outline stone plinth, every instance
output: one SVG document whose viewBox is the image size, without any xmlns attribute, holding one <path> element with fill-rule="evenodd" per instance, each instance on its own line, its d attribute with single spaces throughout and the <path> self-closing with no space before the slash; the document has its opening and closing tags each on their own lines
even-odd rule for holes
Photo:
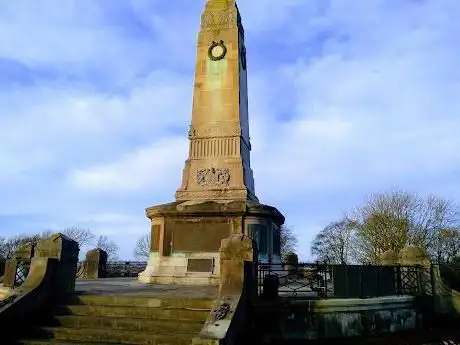
<svg viewBox="0 0 460 345">
<path fill-rule="evenodd" d="M 279 227 L 284 222 L 284 218 L 276 208 L 249 201 L 195 201 L 193 202 L 176 202 L 152 207 L 146 210 L 148 216 L 151 221 L 151 253 L 147 268 L 139 276 L 139 281 L 151 283 L 200 284 L 208 284 L 215 285 L 219 284 L 220 270 L 220 258 L 219 251 L 222 240 L 232 235 L 244 234 L 254 239 L 259 247 L 259 257 L 265 260 L 279 261 Z"/>
</svg>

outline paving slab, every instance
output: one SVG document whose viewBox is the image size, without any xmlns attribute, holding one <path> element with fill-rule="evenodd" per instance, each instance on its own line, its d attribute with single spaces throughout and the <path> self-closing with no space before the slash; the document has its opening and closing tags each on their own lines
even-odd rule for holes
<svg viewBox="0 0 460 345">
<path fill-rule="evenodd" d="M 77 294 L 90 295 L 121 295 L 145 297 L 198 298 L 218 298 L 218 286 L 202 285 L 194 285 L 162 284 L 148 284 L 139 282 L 136 278 L 102 278 L 95 280 L 76 281 L 75 291 Z"/>
</svg>

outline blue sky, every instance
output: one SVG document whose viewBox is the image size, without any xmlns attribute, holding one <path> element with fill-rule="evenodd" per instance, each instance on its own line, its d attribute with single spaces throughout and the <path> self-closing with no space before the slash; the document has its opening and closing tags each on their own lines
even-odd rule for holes
<svg viewBox="0 0 460 345">
<path fill-rule="evenodd" d="M 425 194 L 431 193 L 460 201 L 460 178 L 460 4 L 459 0 L 240 0 L 239 5 L 245 27 L 248 61 L 250 128 L 256 192 L 262 202 L 279 207 L 299 238 L 299 255 L 308 259 L 311 238 L 324 226 L 364 201 L 370 193 L 397 187 Z M 136 239 L 150 230 L 144 207 L 172 201 L 180 182 L 181 172 L 188 149 L 186 135 L 191 115 L 196 39 L 204 0 L 127 0 L 121 1 L 65 0 L 18 1 L 0 0 L 0 237 L 75 226 L 91 228 L 95 233 L 109 236 L 119 244 L 121 258 L 131 259 Z"/>
</svg>

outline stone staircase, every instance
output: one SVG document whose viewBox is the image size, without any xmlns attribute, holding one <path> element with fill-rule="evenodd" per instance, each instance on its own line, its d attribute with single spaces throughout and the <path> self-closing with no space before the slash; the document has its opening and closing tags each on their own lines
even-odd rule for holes
<svg viewBox="0 0 460 345">
<path fill-rule="evenodd" d="M 212 307 L 213 299 L 209 298 L 157 298 L 125 295 L 79 295 L 75 294 L 70 296 L 66 303 L 57 307 L 53 317 L 40 325 L 29 330 L 25 338 L 18 341 L 14 344 L 35 345 L 52 344 L 56 345 L 85 344 L 135 344 L 164 345 L 190 345 L 194 336 L 199 333 Z"/>
</svg>

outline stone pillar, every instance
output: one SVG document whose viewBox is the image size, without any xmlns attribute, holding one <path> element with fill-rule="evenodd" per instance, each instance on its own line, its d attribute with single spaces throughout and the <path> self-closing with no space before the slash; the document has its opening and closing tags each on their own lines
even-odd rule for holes
<svg viewBox="0 0 460 345">
<path fill-rule="evenodd" d="M 398 265 L 399 262 L 398 255 L 395 251 L 391 250 L 387 250 L 387 251 L 383 253 L 380 259 L 381 265 L 388 266 L 393 266 Z"/>
<path fill-rule="evenodd" d="M 4 277 L 3 286 L 10 288 L 14 288 L 16 283 L 16 276 L 21 266 L 23 267 L 24 281 L 28 273 L 28 269 L 24 266 L 29 266 L 33 256 L 34 252 L 34 247 L 32 243 L 28 243 L 21 246 L 17 249 L 12 258 L 6 260 Z"/>
<path fill-rule="evenodd" d="M 241 234 L 235 234 L 223 240 L 220 250 L 220 266 L 221 272 L 220 287 L 219 287 L 221 295 L 230 294 L 240 294 L 245 283 L 249 283 L 252 285 L 247 287 L 254 290 L 251 294 L 257 293 L 256 269 L 255 264 L 257 261 L 257 250 L 254 250 L 253 244 L 253 240 L 246 236 Z"/>
<path fill-rule="evenodd" d="M 40 240 L 35 251 L 35 257 L 50 258 L 55 258 L 59 261 L 56 279 L 56 293 L 59 295 L 74 292 L 78 261 L 79 247 L 77 242 L 60 233 L 54 233 L 50 237 Z"/>
<path fill-rule="evenodd" d="M 7 258 L 5 265 L 5 270 L 4 274 L 3 285 L 8 288 L 13 288 L 15 284 L 16 274 L 18 266 L 18 259 L 17 261 L 15 257 L 8 259 Z"/>
<path fill-rule="evenodd" d="M 399 263 L 402 265 L 416 265 L 429 266 L 430 262 L 429 255 L 423 250 L 417 247 L 413 246 L 407 246 L 400 251 L 399 256 Z"/>
<path fill-rule="evenodd" d="M 244 333 L 249 330 L 254 323 L 254 303 L 257 296 L 257 282 L 256 271 L 257 253 L 255 242 L 250 238 L 242 234 L 234 234 L 229 237 L 221 241 L 220 254 L 221 277 L 219 291 L 219 297 L 215 302 L 213 310 L 208 317 L 199 335 L 193 338 L 192 344 L 199 345 L 239 344 L 239 340 Z"/>
<path fill-rule="evenodd" d="M 88 280 L 101 278 L 105 277 L 106 273 L 107 260 L 108 256 L 106 252 L 100 248 L 96 248 L 87 252 L 85 260 L 83 264 L 83 273 L 81 279 L 86 279 Z"/>
<path fill-rule="evenodd" d="M 420 294 L 432 294 L 430 266 L 431 265 L 428 253 L 422 249 L 414 246 L 408 246 L 399 251 L 399 264 L 402 265 L 401 270 L 401 274 L 406 274 L 406 278 L 410 279 L 409 275 L 411 270 L 415 270 L 406 266 L 412 266 L 417 267 L 418 281 L 418 290 Z"/>
<path fill-rule="evenodd" d="M 294 275 L 298 273 L 298 257 L 295 253 L 291 252 L 287 254 L 283 260 L 284 268 L 284 270 L 288 272 L 289 275 Z"/>
</svg>

